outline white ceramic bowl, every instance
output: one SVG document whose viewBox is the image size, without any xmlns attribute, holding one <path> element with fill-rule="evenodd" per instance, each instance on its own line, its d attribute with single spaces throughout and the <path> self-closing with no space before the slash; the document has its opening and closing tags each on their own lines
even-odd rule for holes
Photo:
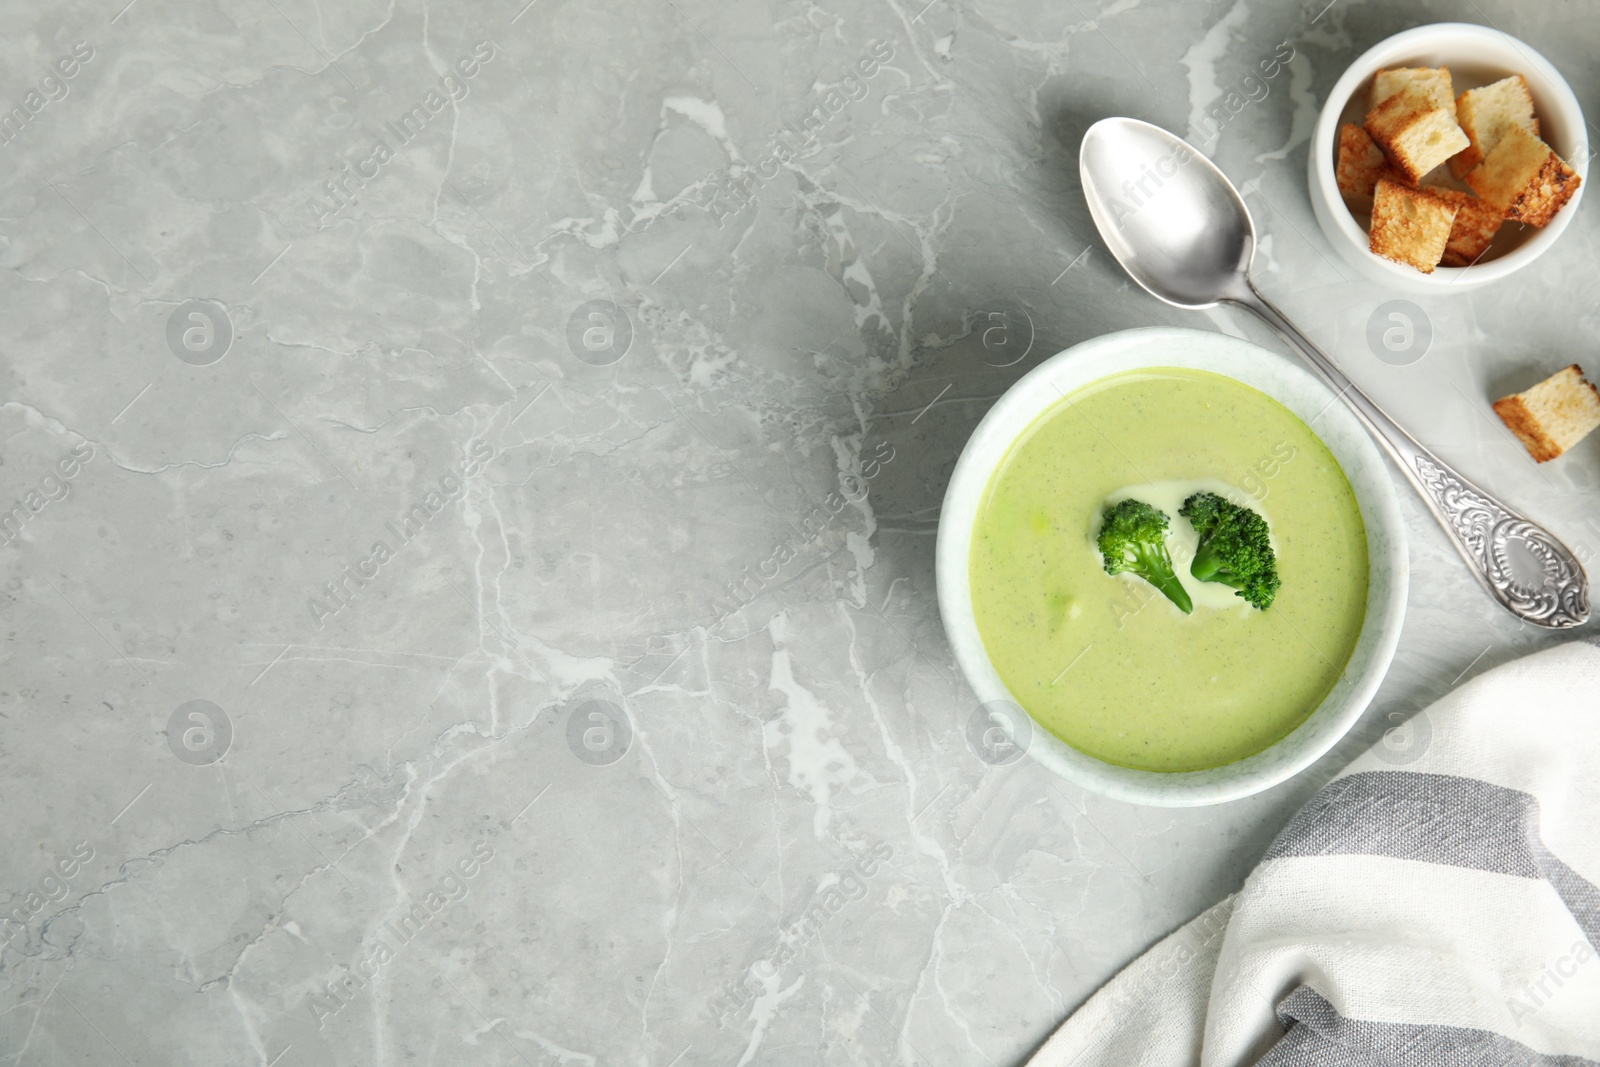
<svg viewBox="0 0 1600 1067">
<path fill-rule="evenodd" d="M 1442 23 L 1415 28 L 1388 38 L 1365 52 L 1336 82 L 1324 104 L 1312 137 L 1308 164 L 1311 201 L 1320 227 L 1337 252 L 1369 281 L 1412 292 L 1459 292 L 1503 278 L 1541 256 L 1561 235 L 1577 211 L 1588 177 L 1589 150 L 1582 111 L 1568 83 L 1542 55 L 1520 40 L 1488 27 L 1462 23 Z M 1439 267 L 1430 275 L 1371 254 L 1368 233 L 1342 200 L 1336 183 L 1335 164 L 1339 126 L 1345 122 L 1363 124 L 1372 75 L 1386 67 L 1448 65 L 1457 94 L 1518 72 L 1524 75 L 1533 98 L 1543 138 L 1584 180 L 1571 199 L 1542 230 L 1508 222 L 1487 254 L 1477 264 L 1462 268 Z"/>
<path fill-rule="evenodd" d="M 1370 578 L 1366 618 L 1349 664 L 1324 702 L 1292 733 L 1263 752 L 1215 769 L 1177 773 L 1143 771 L 1113 765 L 1075 750 L 1019 714 L 1002 728 L 1027 754 L 1061 776 L 1095 792 L 1126 801 L 1157 806 L 1195 806 L 1231 800 L 1264 790 L 1303 769 L 1334 745 L 1361 716 L 1386 672 L 1400 634 L 1407 594 L 1408 562 L 1403 522 L 1390 473 L 1366 431 L 1327 387 L 1289 358 L 1222 334 L 1164 328 L 1123 331 L 1090 340 L 1049 358 L 1006 391 L 973 432 L 955 468 L 944 499 L 938 531 L 936 571 L 940 611 L 953 652 L 980 705 L 1020 705 L 989 661 L 974 618 L 969 580 L 969 557 L 974 519 L 991 476 L 1020 434 L 1041 414 L 1084 385 L 1118 372 L 1161 366 L 1192 368 L 1223 374 L 1275 398 L 1314 429 L 1343 468 L 1357 499 L 1367 532 Z"/>
</svg>

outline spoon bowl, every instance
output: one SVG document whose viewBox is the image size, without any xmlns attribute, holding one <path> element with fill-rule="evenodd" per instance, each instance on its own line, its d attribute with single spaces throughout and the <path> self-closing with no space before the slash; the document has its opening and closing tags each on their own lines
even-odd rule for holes
<svg viewBox="0 0 1600 1067">
<path fill-rule="evenodd" d="M 1162 300 L 1179 307 L 1198 309 L 1212 307 L 1227 296 L 1249 270 L 1256 242 L 1252 220 L 1239 194 L 1209 159 L 1158 127 L 1132 120 L 1107 120 L 1096 123 L 1084 136 L 1080 156 L 1080 170 L 1090 212 L 1109 249 L 1139 285 Z M 1193 180 L 1188 170 L 1210 171 L 1202 180 Z"/>
<path fill-rule="evenodd" d="M 1141 287 L 1173 306 L 1197 310 L 1225 302 L 1248 309 L 1272 327 L 1343 400 L 1417 490 L 1486 591 L 1517 618 L 1554 630 L 1583 624 L 1590 613 L 1587 578 L 1575 554 L 1550 533 L 1479 488 L 1414 439 L 1348 378 L 1335 363 L 1257 290 L 1249 276 L 1256 233 L 1246 205 L 1228 178 L 1196 149 L 1168 131 L 1132 118 L 1107 118 L 1087 130 L 1080 153 L 1080 174 L 1090 212 L 1110 252 Z"/>
</svg>

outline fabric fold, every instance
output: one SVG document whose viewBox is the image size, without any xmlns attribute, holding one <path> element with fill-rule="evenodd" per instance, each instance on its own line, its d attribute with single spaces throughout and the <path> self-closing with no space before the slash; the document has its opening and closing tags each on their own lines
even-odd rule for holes
<svg viewBox="0 0 1600 1067">
<path fill-rule="evenodd" d="M 1578 640 L 1488 671 L 1419 713 L 1414 729 L 1428 743 L 1399 762 L 1381 740 L 1327 784 L 1285 826 L 1238 894 L 1155 945 L 1087 1001 L 1029 1061 L 1029 1067 L 1124 1067 L 1132 1065 L 1403 1067 L 1426 1064 L 1516 1064 L 1600 1067 L 1600 718 L 1600 646 Z"/>
</svg>

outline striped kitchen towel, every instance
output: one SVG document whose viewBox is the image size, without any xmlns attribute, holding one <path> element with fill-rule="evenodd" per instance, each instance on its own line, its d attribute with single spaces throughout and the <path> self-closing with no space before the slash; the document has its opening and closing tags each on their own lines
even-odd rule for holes
<svg viewBox="0 0 1600 1067">
<path fill-rule="evenodd" d="M 1579 640 L 1488 671 L 1419 714 L 1409 726 L 1411 745 L 1402 751 L 1381 740 L 1314 796 L 1283 830 L 1239 893 L 1189 923 L 1133 962 L 1071 1016 L 1029 1062 L 1029 1067 L 1115 1067 L 1204 1064 L 1208 1067 L 1362 1067 L 1525 1064 L 1546 1067 L 1600 1067 L 1600 711 L 1600 645 Z"/>
</svg>

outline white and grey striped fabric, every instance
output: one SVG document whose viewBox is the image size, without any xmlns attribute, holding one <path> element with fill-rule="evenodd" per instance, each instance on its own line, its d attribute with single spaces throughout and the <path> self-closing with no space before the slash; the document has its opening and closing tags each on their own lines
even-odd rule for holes
<svg viewBox="0 0 1600 1067">
<path fill-rule="evenodd" d="M 1060 1027 L 1028 1067 L 1116 1067 L 1201 1064 L 1207 1067 L 1364 1067 L 1527 1064 L 1542 1067 L 1600 1067 L 1600 684 L 1600 647 L 1591 640 L 1567 644 L 1500 667 L 1465 685 L 1423 712 L 1413 727 L 1427 739 L 1399 758 L 1380 741 L 1325 787 L 1289 822 L 1239 893 L 1186 925 L 1128 966 Z"/>
</svg>

